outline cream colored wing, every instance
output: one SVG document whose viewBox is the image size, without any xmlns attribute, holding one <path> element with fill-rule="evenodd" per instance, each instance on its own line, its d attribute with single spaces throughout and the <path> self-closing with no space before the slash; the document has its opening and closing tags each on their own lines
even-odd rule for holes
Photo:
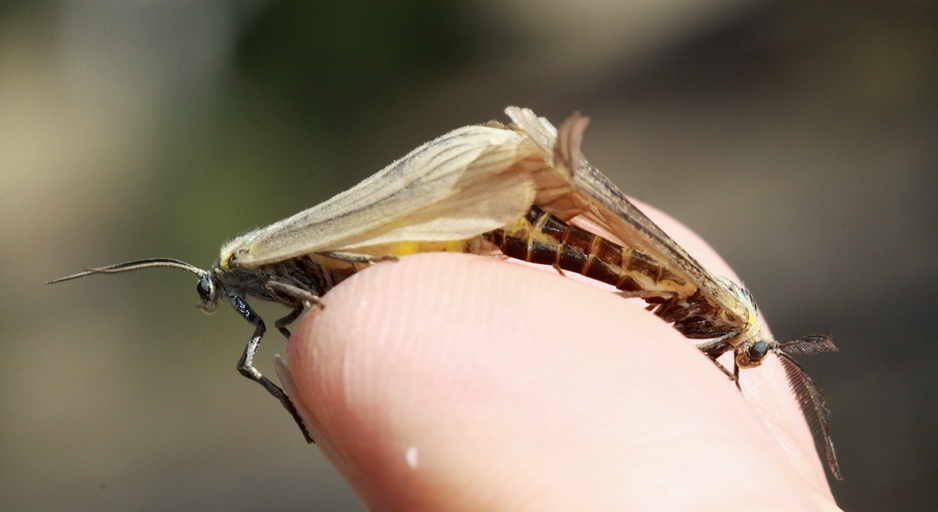
<svg viewBox="0 0 938 512">
<path fill-rule="evenodd" d="M 460 128 L 425 144 L 354 187 L 314 207 L 271 225 L 246 234 L 226 244 L 221 251 L 221 263 L 237 267 L 252 267 L 317 252 L 350 250 L 359 247 L 409 241 L 445 241 L 466 239 L 503 226 L 523 216 L 535 201 L 534 174 L 549 167 L 523 134 L 502 126 L 489 125 Z"/>
<path fill-rule="evenodd" d="M 589 205 L 579 213 L 588 220 L 607 230 L 627 245 L 643 252 L 664 263 L 669 270 L 692 283 L 719 306 L 737 316 L 741 323 L 748 319 L 748 311 L 739 300 L 707 270 L 643 213 L 605 176 L 583 158 L 580 148 L 588 118 L 575 114 L 565 121 L 558 130 L 545 119 L 537 116 L 529 109 L 508 106 L 506 113 L 520 129 L 529 135 L 543 158 L 548 159 L 560 175 L 572 176 L 571 185 L 577 197 L 574 202 L 583 202 Z M 564 218 L 546 206 L 541 206 L 547 211 Z"/>
</svg>

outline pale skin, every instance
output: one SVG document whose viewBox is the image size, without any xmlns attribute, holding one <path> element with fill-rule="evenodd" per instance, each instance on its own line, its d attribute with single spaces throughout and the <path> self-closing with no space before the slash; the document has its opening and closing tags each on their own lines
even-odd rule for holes
<svg viewBox="0 0 938 512">
<path fill-rule="evenodd" d="M 325 308 L 303 317 L 287 347 L 293 382 L 283 382 L 304 416 L 320 449 L 340 471 L 368 510 L 436 511 L 735 510 L 837 510 L 812 439 L 774 355 L 760 368 L 742 371 L 742 394 L 692 343 L 637 303 L 571 278 L 503 260 L 462 254 L 422 254 L 375 266 L 352 277 L 325 296 Z M 693 233 L 660 212 L 641 206 L 649 216 L 714 273 L 736 278 L 724 262 Z"/>
</svg>

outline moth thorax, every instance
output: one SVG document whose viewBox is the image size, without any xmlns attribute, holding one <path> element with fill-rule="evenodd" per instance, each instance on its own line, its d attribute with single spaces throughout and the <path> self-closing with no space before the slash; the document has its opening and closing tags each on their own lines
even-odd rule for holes
<svg viewBox="0 0 938 512">
<path fill-rule="evenodd" d="M 754 298 L 750 292 L 744 288 L 727 278 L 719 275 L 716 279 L 722 285 L 738 300 L 737 308 L 733 308 L 735 312 L 745 320 L 744 337 L 749 340 L 749 335 L 748 331 L 758 323 L 758 310 Z"/>
</svg>

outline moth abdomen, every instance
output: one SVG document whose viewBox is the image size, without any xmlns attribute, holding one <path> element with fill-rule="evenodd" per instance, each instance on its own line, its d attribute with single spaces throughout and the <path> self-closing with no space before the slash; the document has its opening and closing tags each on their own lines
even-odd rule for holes
<svg viewBox="0 0 938 512">
<path fill-rule="evenodd" d="M 652 258 L 634 249 L 620 245 L 576 226 L 567 223 L 535 205 L 529 210 L 528 214 L 505 228 L 485 233 L 482 237 L 500 249 L 506 256 L 533 263 L 551 265 L 559 269 L 570 271 L 613 286 L 622 291 L 632 293 L 643 298 L 668 297 L 687 294 L 686 283 L 667 271 Z"/>
</svg>

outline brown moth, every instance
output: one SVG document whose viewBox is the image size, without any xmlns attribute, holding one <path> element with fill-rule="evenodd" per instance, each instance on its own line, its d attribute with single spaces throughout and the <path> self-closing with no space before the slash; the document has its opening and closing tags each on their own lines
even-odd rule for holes
<svg viewBox="0 0 938 512">
<path fill-rule="evenodd" d="M 527 134 L 545 159 L 551 161 L 559 175 L 569 177 L 575 198 L 568 199 L 573 203 L 586 205 L 580 215 L 611 233 L 623 243 L 624 247 L 575 230 L 554 235 L 553 240 L 569 238 L 587 254 L 580 263 L 583 274 L 616 286 L 623 296 L 641 298 L 647 302 L 651 311 L 668 322 L 686 337 L 701 341 L 698 346 L 715 364 L 738 383 L 739 369 L 758 367 L 773 352 L 780 360 L 803 413 L 834 477 L 842 479 L 829 430 L 829 413 L 824 396 L 819 387 L 793 359 L 793 355 L 837 351 L 828 335 L 811 335 L 787 341 L 776 341 L 762 329 L 754 299 L 750 292 L 727 278 L 713 275 L 708 271 L 644 214 L 605 176 L 584 159 L 579 149 L 588 119 L 575 113 L 556 130 L 546 119 L 537 116 L 529 109 L 510 107 L 505 111 L 516 125 Z M 552 222 L 549 216 L 530 220 L 532 233 L 542 233 Z M 729 351 L 734 352 L 734 369 L 732 373 L 716 361 L 718 357 Z M 517 237 L 524 238 L 528 228 L 516 222 L 511 228 Z M 556 212 L 561 223 L 569 212 Z M 559 232 L 559 226 L 555 225 L 548 231 Z M 548 205 L 544 210 L 554 213 Z"/>
</svg>

